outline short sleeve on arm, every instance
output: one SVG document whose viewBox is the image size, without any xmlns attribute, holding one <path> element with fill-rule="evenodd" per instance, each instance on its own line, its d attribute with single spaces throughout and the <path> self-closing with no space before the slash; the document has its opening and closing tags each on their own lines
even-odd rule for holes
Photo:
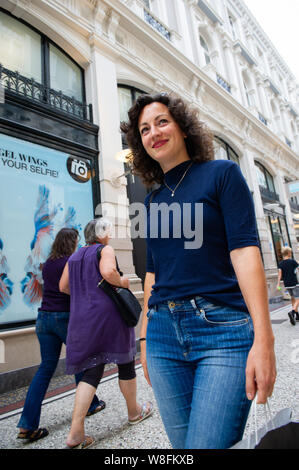
<svg viewBox="0 0 299 470">
<path fill-rule="evenodd" d="M 258 238 L 255 213 L 253 199 L 245 179 L 238 165 L 231 161 L 220 177 L 218 183 L 218 191 L 219 199 L 224 221 L 227 238 L 228 247 L 229 251 L 239 248 L 249 246 L 259 246 L 259 242 Z"/>
</svg>

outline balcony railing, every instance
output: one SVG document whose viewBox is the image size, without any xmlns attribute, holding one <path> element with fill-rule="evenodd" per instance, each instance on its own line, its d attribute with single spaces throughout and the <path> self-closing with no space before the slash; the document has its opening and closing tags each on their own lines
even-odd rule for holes
<svg viewBox="0 0 299 470">
<path fill-rule="evenodd" d="M 267 119 L 260 113 L 258 113 L 258 117 L 261 122 L 265 125 L 267 126 L 268 124 Z"/>
<path fill-rule="evenodd" d="M 230 93 L 231 93 L 231 87 L 221 76 L 217 74 L 217 83 L 221 85 L 224 89 Z"/>
<path fill-rule="evenodd" d="M 260 185 L 259 187 L 262 198 L 263 199 L 267 202 L 271 202 L 276 201 L 274 202 L 279 202 L 279 196 L 276 192 L 272 191 L 265 187 Z"/>
<path fill-rule="evenodd" d="M 92 111 L 92 104 L 88 105 L 77 100 L 73 97 L 66 96 L 60 91 L 54 90 L 39 83 L 32 78 L 30 79 L 21 75 L 17 72 L 13 72 L 5 68 L 0 63 L 0 81 L 5 90 L 23 97 L 55 110 L 61 111 L 81 120 L 93 122 Z"/>
<path fill-rule="evenodd" d="M 169 30 L 160 22 L 148 11 L 145 8 L 144 10 L 144 17 L 147 22 L 162 35 L 168 40 L 170 41 L 171 39 L 171 34 Z"/>
</svg>

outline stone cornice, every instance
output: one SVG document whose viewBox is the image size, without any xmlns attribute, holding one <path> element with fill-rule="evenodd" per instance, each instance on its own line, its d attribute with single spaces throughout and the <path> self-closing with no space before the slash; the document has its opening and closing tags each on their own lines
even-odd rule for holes
<svg viewBox="0 0 299 470">
<path fill-rule="evenodd" d="M 251 34 L 249 27 L 250 25 L 253 31 L 265 46 L 267 50 L 269 50 L 274 57 L 277 62 L 288 75 L 288 78 L 296 81 L 296 78 L 290 69 L 287 64 L 280 55 L 275 47 L 269 38 L 244 2 L 243 0 L 230 0 L 238 7 L 246 21 L 248 26 L 248 33 Z"/>
</svg>

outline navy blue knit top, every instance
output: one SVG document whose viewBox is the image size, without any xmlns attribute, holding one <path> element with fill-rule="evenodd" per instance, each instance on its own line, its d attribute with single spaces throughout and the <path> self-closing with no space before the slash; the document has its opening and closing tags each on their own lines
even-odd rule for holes
<svg viewBox="0 0 299 470">
<path fill-rule="evenodd" d="M 155 272 L 155 282 L 149 301 L 149 308 L 165 300 L 175 300 L 200 296 L 213 303 L 248 311 L 239 287 L 230 259 L 230 250 L 248 246 L 259 246 L 253 200 L 246 182 L 237 164 L 227 160 L 215 160 L 202 163 L 193 163 L 172 198 L 171 192 L 164 184 L 156 191 L 147 212 L 147 272 Z M 165 181 L 170 188 L 174 189 L 191 161 L 186 161 L 165 173 Z M 145 199 L 145 206 L 148 207 L 152 192 Z M 165 212 L 167 205 L 169 210 Z"/>
</svg>

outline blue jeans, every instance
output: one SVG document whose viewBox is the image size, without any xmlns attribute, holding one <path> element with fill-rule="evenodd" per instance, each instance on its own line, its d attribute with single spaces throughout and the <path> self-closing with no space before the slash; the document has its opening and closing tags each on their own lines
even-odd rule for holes
<svg viewBox="0 0 299 470">
<path fill-rule="evenodd" d="M 27 393 L 22 415 L 17 426 L 29 430 L 36 430 L 39 426 L 42 402 L 44 398 L 51 379 L 55 371 L 60 356 L 62 345 L 66 343 L 67 332 L 69 317 L 69 312 L 51 312 L 39 311 L 36 323 L 36 331 L 40 345 L 41 359 L 41 363 L 31 383 Z M 95 395 L 88 411 L 92 411 L 100 404 L 96 395 Z M 75 375 L 76 384 L 78 384 L 84 372 Z"/>
<path fill-rule="evenodd" d="M 146 348 L 148 371 L 159 410 L 168 436 L 173 448 L 184 449 L 227 449 L 242 438 L 251 403 L 246 397 L 245 384 L 245 370 L 248 354 L 253 342 L 253 325 L 249 314 L 238 310 L 214 305 L 200 297 L 189 300 L 169 301 L 158 305 L 148 311 L 147 344 Z"/>
</svg>

